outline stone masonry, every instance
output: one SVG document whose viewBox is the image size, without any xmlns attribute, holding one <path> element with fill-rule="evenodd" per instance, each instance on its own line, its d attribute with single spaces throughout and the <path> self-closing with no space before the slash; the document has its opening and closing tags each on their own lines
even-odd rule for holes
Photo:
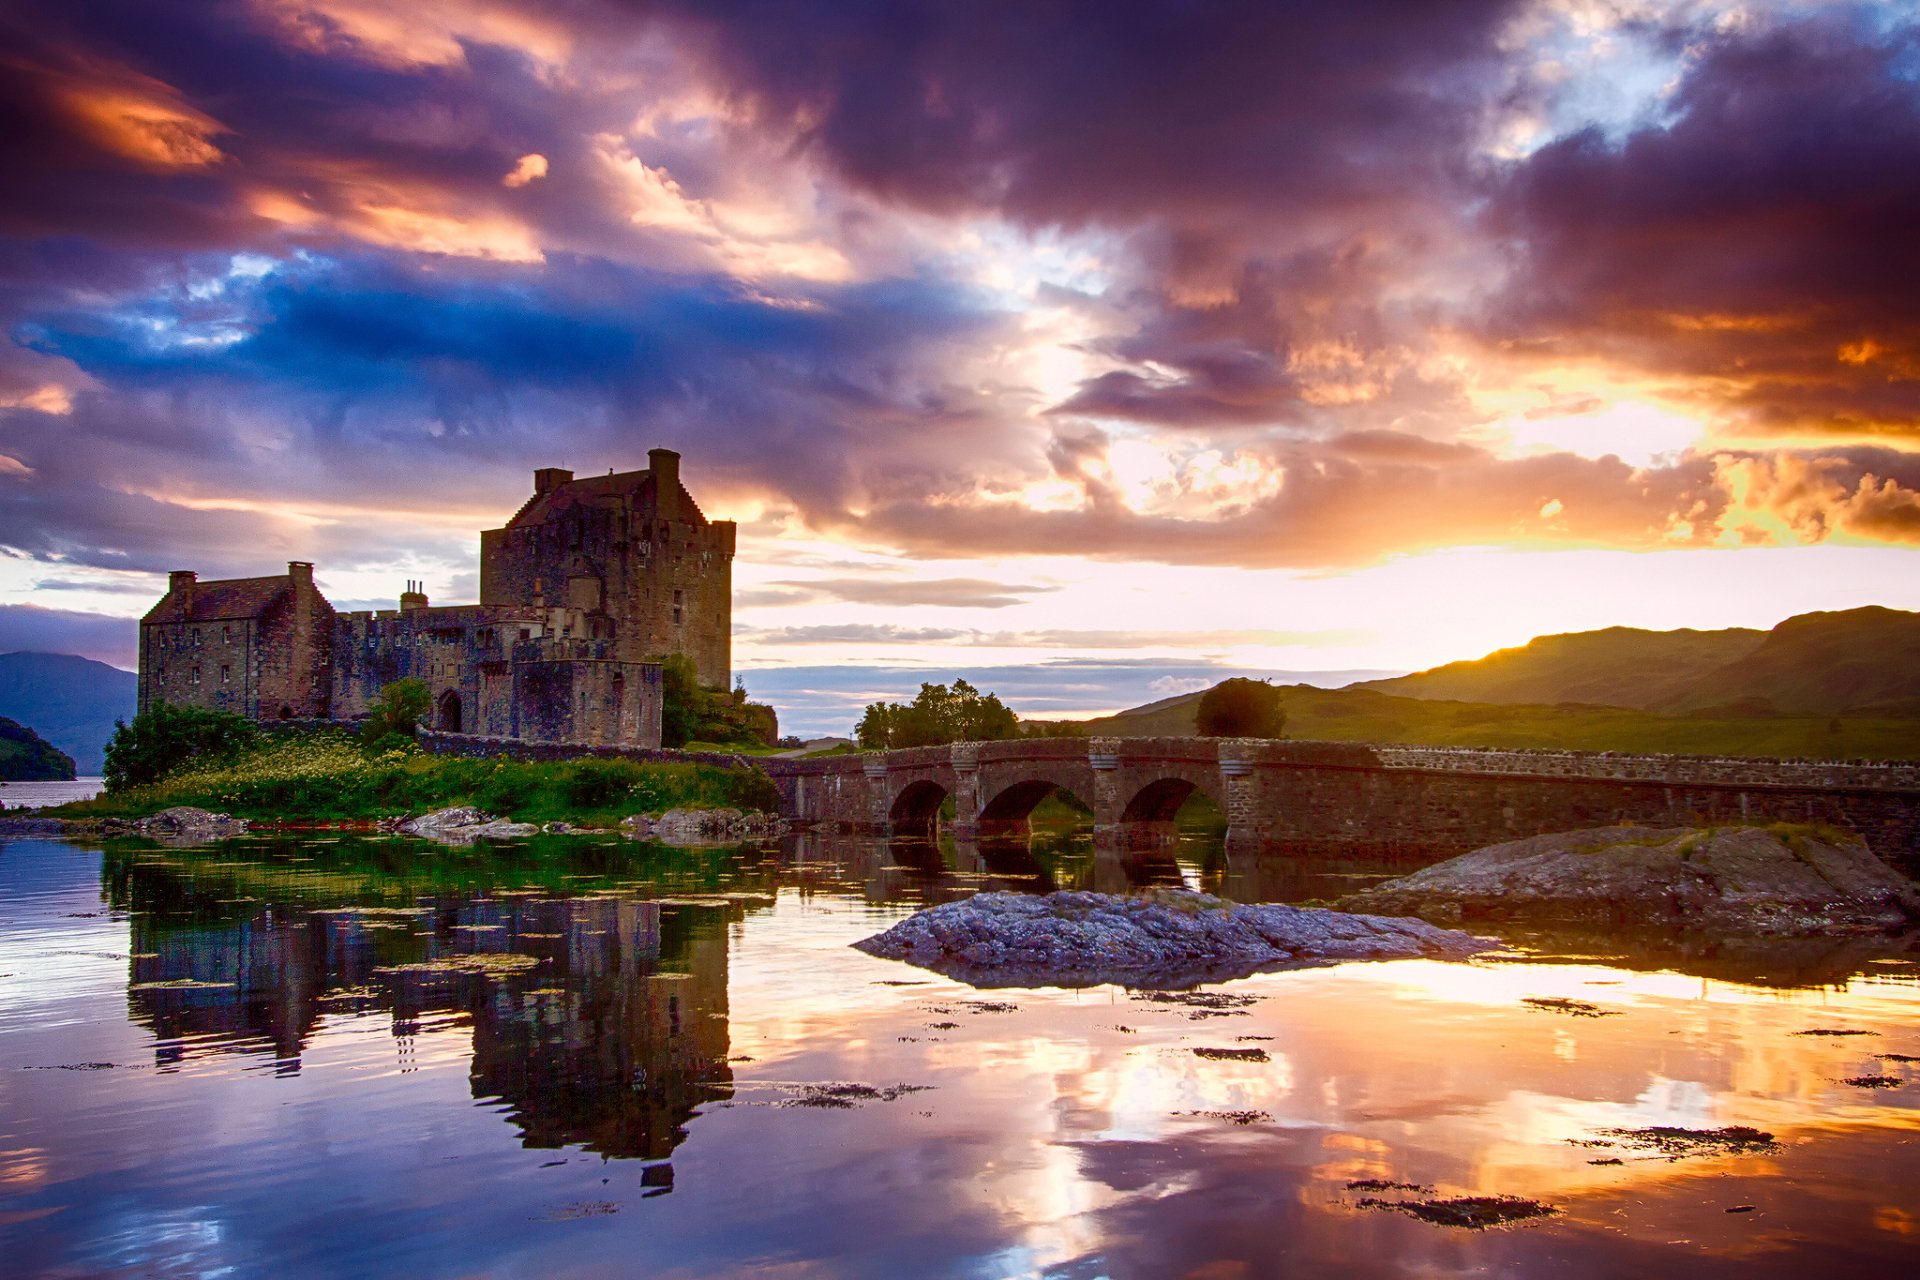
<svg viewBox="0 0 1920 1280">
<path fill-rule="evenodd" d="M 534 472 L 534 494 L 503 528 L 482 532 L 481 602 L 434 608 L 418 584 L 408 583 L 396 610 L 338 612 L 314 586 L 312 564 L 293 561 L 284 576 L 201 582 L 190 570 L 171 573 L 168 592 L 140 623 L 139 707 L 161 702 L 229 711 L 259 721 L 352 720 L 364 715 L 386 685 L 403 678 L 421 679 L 432 693 L 430 727 L 443 732 L 524 742 L 658 746 L 661 722 L 661 659 L 674 653 L 690 656 L 703 683 L 725 686 L 730 680 L 732 521 L 709 521 L 679 480 L 677 453 L 653 449 L 648 469 L 579 479 L 556 467 Z"/>
</svg>

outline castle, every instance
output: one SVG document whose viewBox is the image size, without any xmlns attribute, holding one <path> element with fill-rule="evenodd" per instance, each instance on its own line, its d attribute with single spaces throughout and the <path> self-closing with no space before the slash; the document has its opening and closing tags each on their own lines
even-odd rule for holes
<svg viewBox="0 0 1920 1280">
<path fill-rule="evenodd" d="M 570 470 L 535 470 L 532 496 L 502 528 L 482 532 L 480 603 L 433 607 L 418 584 L 409 583 L 396 610 L 337 612 L 315 586 L 311 562 L 291 562 L 284 576 L 202 581 L 191 571 L 172 572 L 167 593 L 140 622 L 138 699 L 142 711 L 158 702 L 228 711 L 259 721 L 326 719 L 348 721 L 364 715 L 385 685 L 403 678 L 421 679 L 433 693 L 428 725 L 442 731 L 533 742 L 652 747 L 661 743 L 661 658 L 672 653 L 690 656 L 702 684 L 725 686 L 730 681 L 731 571 L 737 528 L 731 521 L 709 521 L 679 480 L 677 452 L 655 449 L 646 470 L 575 479 Z"/>
</svg>

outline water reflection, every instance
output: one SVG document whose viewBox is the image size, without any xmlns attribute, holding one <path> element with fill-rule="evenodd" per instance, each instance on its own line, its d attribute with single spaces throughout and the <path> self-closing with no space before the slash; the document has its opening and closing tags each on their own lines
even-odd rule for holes
<svg viewBox="0 0 1920 1280">
<path fill-rule="evenodd" d="M 679 1142 L 696 1107 L 729 1086 L 726 927 L 772 901 L 750 891 L 652 901 L 606 885 L 580 897 L 552 897 L 542 889 L 409 893 L 410 881 L 377 875 L 392 860 L 390 847 L 348 840 L 317 859 L 281 845 L 230 846 L 219 855 L 116 849 L 103 863 L 109 903 L 131 918 L 129 1013 L 153 1034 L 156 1066 L 176 1067 L 191 1053 L 271 1054 L 277 1074 L 298 1075 L 304 1049 L 324 1016 L 385 1019 L 403 1069 L 422 1024 L 436 1015 L 453 1015 L 472 1029 L 472 1089 L 476 1100 L 503 1102 L 529 1148 L 579 1147 L 604 1156 L 664 1160 Z M 596 880 L 591 873 L 561 872 L 563 880 Z"/>
<path fill-rule="evenodd" d="M 1810 1264 L 1888 1269 L 1915 1257 L 1920 1215 L 1920 1048 L 1920 956 L 1865 939 L 1787 951 L 1612 936 L 1513 935 L 1533 950 L 1481 964 L 1410 962 L 1292 971 L 1225 985 L 1216 1003 L 1135 999 L 1119 989 L 978 991 L 847 947 L 914 907 L 983 890 L 1187 884 L 1239 897 L 1330 897 L 1393 866 L 1227 859 L 1201 839 L 1122 855 L 1095 850 L 1080 832 L 1008 842 L 795 840 L 778 849 L 693 851 L 577 839 L 455 851 L 382 840 L 251 841 L 198 850 L 0 846 L 0 1237 L 20 1274 L 249 1274 L 270 1257 L 277 1275 L 603 1274 L 1092 1277 L 1313 1275 L 1803 1273 Z M 1423 1184 L 1441 1195 L 1526 1195 L 1562 1211 L 1528 1228 L 1472 1236 L 1362 1206 L 1362 1179 Z M 1673 1160 L 1606 1141 L 1609 1128 L 1756 1125 L 1779 1139 L 1763 1153 Z"/>
</svg>

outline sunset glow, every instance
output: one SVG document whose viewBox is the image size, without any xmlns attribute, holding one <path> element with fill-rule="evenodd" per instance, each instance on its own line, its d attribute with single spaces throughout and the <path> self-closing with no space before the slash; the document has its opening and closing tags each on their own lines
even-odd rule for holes
<svg viewBox="0 0 1920 1280">
<path fill-rule="evenodd" d="M 1225 6 L 1177 18 L 1143 6 L 1058 23 L 1022 6 L 894 24 L 864 7 L 258 0 L 186 11 L 114 4 L 11 24 L 3 73 L 12 102 L 0 380 L 0 649 L 21 626 L 130 666 L 135 616 L 176 568 L 245 576 L 307 558 L 338 602 L 381 603 L 419 577 L 438 603 L 474 598 L 471 530 L 502 522 L 525 500 L 533 467 L 627 468 L 670 446 L 709 516 L 740 520 L 735 660 L 750 688 L 770 667 L 840 665 L 847 699 L 911 692 L 860 668 L 948 670 L 1083 658 L 1142 670 L 1048 710 L 1083 715 L 1153 698 L 1162 659 L 1262 672 L 1414 669 L 1588 626 L 1768 626 L 1793 613 L 1871 603 L 1920 609 L 1920 315 L 1916 303 L 1920 102 L 1911 11 L 1891 4 L 1487 0 L 1454 6 Z"/>
</svg>

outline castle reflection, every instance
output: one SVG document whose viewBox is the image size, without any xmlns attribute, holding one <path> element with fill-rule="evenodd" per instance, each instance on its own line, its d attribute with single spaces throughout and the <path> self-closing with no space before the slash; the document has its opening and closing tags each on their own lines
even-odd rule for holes
<svg viewBox="0 0 1920 1280">
<path fill-rule="evenodd" d="M 572 897 L 542 889 L 448 890 L 341 893 L 343 878 L 229 851 L 110 852 L 104 868 L 110 902 L 131 916 L 130 1016 L 155 1035 L 155 1064 L 165 1070 L 203 1053 L 270 1055 L 276 1073 L 296 1075 L 315 1032 L 328 1017 L 386 1017 L 403 1069 L 423 1026 L 468 1025 L 472 1038 L 471 1089 L 476 1100 L 499 1102 L 529 1148 L 575 1146 L 610 1157 L 665 1161 L 700 1103 L 725 1094 L 731 1082 L 727 1012 L 727 926 L 767 899 L 748 893 L 657 899 L 606 887 Z M 670 1169 L 651 1182 L 670 1186 Z"/>
</svg>

